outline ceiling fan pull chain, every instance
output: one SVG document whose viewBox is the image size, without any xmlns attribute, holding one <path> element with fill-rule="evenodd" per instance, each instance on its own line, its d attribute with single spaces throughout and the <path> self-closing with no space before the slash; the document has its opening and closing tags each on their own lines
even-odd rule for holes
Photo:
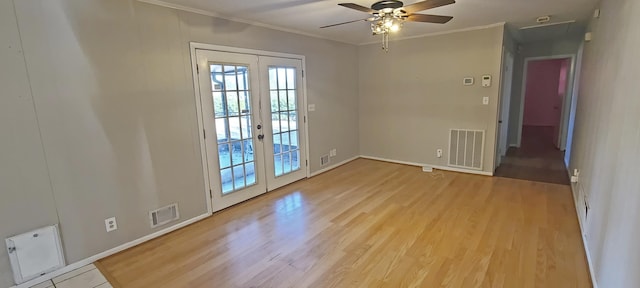
<svg viewBox="0 0 640 288">
<path fill-rule="evenodd" d="M 382 48 L 384 51 L 388 53 L 389 49 L 389 33 L 385 33 L 387 32 L 383 33 L 383 39 Z"/>
</svg>

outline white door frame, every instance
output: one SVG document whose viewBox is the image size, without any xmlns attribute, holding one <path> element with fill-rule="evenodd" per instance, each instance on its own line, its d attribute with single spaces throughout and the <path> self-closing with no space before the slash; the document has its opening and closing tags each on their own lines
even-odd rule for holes
<svg viewBox="0 0 640 288">
<path fill-rule="evenodd" d="M 501 85 L 500 89 L 498 123 L 496 131 L 498 135 L 496 145 L 495 153 L 496 157 L 494 170 L 501 164 L 502 158 L 506 153 L 506 149 L 509 149 L 508 136 L 509 113 L 506 119 L 503 119 L 503 113 L 508 113 L 512 109 L 510 109 L 512 93 L 512 86 L 515 62 L 515 57 L 514 53 L 504 47 L 503 48 L 503 53 L 501 69 Z M 502 132 L 504 126 L 507 126 L 505 136 Z M 501 147 L 504 140 L 507 144 L 506 147 Z M 510 55 L 510 66 L 507 66 L 509 57 Z M 507 107 L 504 107 L 505 103 L 508 103 Z M 505 148 L 504 152 L 501 148 Z M 508 68 L 508 71 L 504 71 Z"/>
<path fill-rule="evenodd" d="M 522 142 L 522 132 L 524 116 L 525 98 L 528 73 L 527 73 L 530 60 L 531 61 L 563 59 L 570 59 L 570 68 L 568 74 L 565 95 L 562 105 L 561 114 L 561 119 L 559 133 L 559 146 L 561 151 L 566 150 L 567 134 L 569 118 L 571 102 L 573 95 L 575 76 L 576 54 L 562 54 L 558 55 L 535 57 L 526 57 L 524 60 L 523 77 L 520 98 L 520 112 L 518 122 L 517 147 L 520 147 Z"/>
<path fill-rule="evenodd" d="M 196 112 L 198 127 L 200 150 L 202 158 L 201 162 L 202 166 L 205 188 L 204 192 L 207 205 L 208 215 L 213 213 L 209 174 L 210 175 L 206 153 L 206 148 L 204 130 L 204 124 L 202 108 L 202 103 L 200 93 L 200 87 L 198 79 L 196 50 L 207 50 L 234 53 L 284 58 L 297 59 L 302 61 L 303 76 L 302 80 L 303 98 L 302 108 L 304 120 L 305 136 L 305 151 L 307 162 L 310 158 L 309 145 L 309 136 L 307 108 L 307 83 L 304 74 L 304 70 L 306 70 L 306 59 L 304 55 L 291 54 L 251 49 L 233 47 L 193 42 L 189 42 L 190 50 L 192 74 L 195 101 L 196 105 Z M 308 178 L 310 174 L 310 166 L 305 163 L 306 167 L 306 177 Z"/>
</svg>

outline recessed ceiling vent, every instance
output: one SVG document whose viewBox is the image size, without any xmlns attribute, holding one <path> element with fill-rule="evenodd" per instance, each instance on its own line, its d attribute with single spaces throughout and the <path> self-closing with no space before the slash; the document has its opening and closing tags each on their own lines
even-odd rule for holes
<svg viewBox="0 0 640 288">
<path fill-rule="evenodd" d="M 540 24 L 548 23 L 551 19 L 551 17 L 549 16 L 541 16 L 536 19 L 536 22 Z"/>
<path fill-rule="evenodd" d="M 178 205 L 179 204 L 175 203 L 168 206 L 163 207 L 149 212 L 151 223 L 151 227 L 154 228 L 168 223 L 179 219 L 179 214 Z"/>
</svg>

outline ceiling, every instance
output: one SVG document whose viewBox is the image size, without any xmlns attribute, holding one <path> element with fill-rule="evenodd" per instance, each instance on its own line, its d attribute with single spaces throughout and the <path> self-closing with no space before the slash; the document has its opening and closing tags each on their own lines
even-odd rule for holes
<svg viewBox="0 0 640 288">
<path fill-rule="evenodd" d="M 553 25 L 543 25 L 532 28 L 527 28 L 515 30 L 511 27 L 509 27 L 513 34 L 520 43 L 526 43 L 559 39 L 580 39 L 584 32 L 586 25 L 586 21 L 577 21 L 579 22 L 567 23 L 560 23 Z"/>
<path fill-rule="evenodd" d="M 249 0 L 160 0 L 166 3 L 206 11 L 225 18 L 238 19 L 296 31 L 321 37 L 354 44 L 365 44 L 379 41 L 379 37 L 371 36 L 369 23 L 361 22 L 323 29 L 317 28 L 325 25 L 366 18 L 368 14 L 338 6 L 337 3 L 350 2 L 369 7 L 375 0 Z M 457 4 L 432 9 L 421 13 L 454 16 L 453 20 L 446 24 L 405 23 L 403 29 L 391 38 L 411 37 L 506 22 L 514 31 L 521 27 L 535 25 L 537 16 L 552 15 L 552 22 L 559 22 L 577 19 L 579 25 L 589 18 L 599 0 L 457 0 Z M 405 0 L 405 6 L 419 1 L 417 0 Z M 142 0 L 142 1 L 163 4 L 157 0 Z"/>
</svg>

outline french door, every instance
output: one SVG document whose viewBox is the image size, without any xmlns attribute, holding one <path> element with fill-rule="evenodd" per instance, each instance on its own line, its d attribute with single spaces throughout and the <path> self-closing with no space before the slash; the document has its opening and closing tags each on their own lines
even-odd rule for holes
<svg viewBox="0 0 640 288">
<path fill-rule="evenodd" d="M 213 211 L 217 211 L 306 177 L 306 154 L 303 106 L 302 71 L 302 63 L 300 59 L 292 59 L 196 49 L 199 88 L 205 138 L 205 146 Z"/>
</svg>

